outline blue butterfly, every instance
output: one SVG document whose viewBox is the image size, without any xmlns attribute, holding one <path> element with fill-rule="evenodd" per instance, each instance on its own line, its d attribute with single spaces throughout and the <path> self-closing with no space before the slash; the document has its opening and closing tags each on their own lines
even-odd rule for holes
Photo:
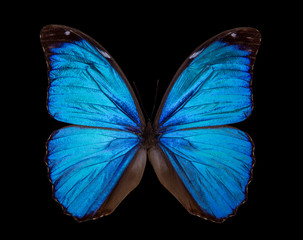
<svg viewBox="0 0 303 240">
<path fill-rule="evenodd" d="M 47 62 L 49 83 L 47 104 L 50 115 L 55 119 L 72 125 L 53 132 L 47 143 L 46 161 L 53 186 L 53 195 L 63 208 L 65 213 L 72 216 L 78 221 L 85 221 L 111 214 L 119 204 L 140 182 L 148 157 L 161 183 L 171 192 L 189 213 L 216 222 L 222 222 L 227 218 L 235 214 L 239 206 L 246 201 L 248 184 L 251 180 L 254 161 L 254 143 L 247 133 L 227 125 L 245 120 L 251 113 L 253 107 L 251 83 L 252 79 L 252 71 L 261 38 L 259 31 L 252 28 L 237 28 L 226 31 L 210 39 L 197 48 L 185 61 L 172 80 L 163 98 L 153 123 L 145 120 L 137 99 L 128 81 L 117 64 L 108 52 L 94 40 L 78 30 L 66 26 L 48 25 L 41 30 L 41 41 Z"/>
</svg>

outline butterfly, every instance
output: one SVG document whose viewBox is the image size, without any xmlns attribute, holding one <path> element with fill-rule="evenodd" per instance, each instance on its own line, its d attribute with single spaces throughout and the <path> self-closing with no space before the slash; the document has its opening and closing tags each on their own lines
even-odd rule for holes
<svg viewBox="0 0 303 240">
<path fill-rule="evenodd" d="M 148 158 L 160 182 L 184 207 L 189 213 L 214 222 L 221 222 L 235 214 L 239 206 L 247 200 L 247 187 L 252 177 L 252 169 L 254 165 L 254 143 L 247 133 L 228 125 L 245 120 L 251 113 L 253 106 L 251 82 L 254 63 L 261 39 L 259 31 L 253 28 L 237 28 L 222 32 L 199 46 L 183 63 L 173 78 L 162 100 L 153 122 L 145 119 L 138 101 L 130 84 L 113 58 L 103 47 L 90 37 L 76 29 L 59 25 L 47 25 L 41 31 L 40 37 L 47 64 L 49 83 L 47 101 L 48 112 L 54 119 L 71 124 L 52 133 L 48 140 L 45 160 L 48 167 L 49 177 L 53 187 L 53 196 L 60 204 L 66 214 L 70 215 L 80 222 L 95 219 L 112 213 L 120 203 L 139 183 Z"/>
</svg>

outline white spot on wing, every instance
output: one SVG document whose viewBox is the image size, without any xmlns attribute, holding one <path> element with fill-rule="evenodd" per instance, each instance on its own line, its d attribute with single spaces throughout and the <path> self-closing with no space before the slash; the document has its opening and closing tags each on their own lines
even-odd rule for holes
<svg viewBox="0 0 303 240">
<path fill-rule="evenodd" d="M 198 56 L 203 50 L 204 49 L 202 49 L 198 51 L 193 53 L 189 58 L 190 59 L 192 59 Z"/>
<path fill-rule="evenodd" d="M 66 31 L 65 32 L 66 37 L 67 36 L 70 35 L 70 31 L 68 30 Z"/>
<path fill-rule="evenodd" d="M 97 50 L 106 58 L 110 59 L 111 58 L 108 53 L 99 49 Z"/>
<path fill-rule="evenodd" d="M 236 33 L 231 33 L 231 35 L 234 39 L 237 35 Z"/>
</svg>

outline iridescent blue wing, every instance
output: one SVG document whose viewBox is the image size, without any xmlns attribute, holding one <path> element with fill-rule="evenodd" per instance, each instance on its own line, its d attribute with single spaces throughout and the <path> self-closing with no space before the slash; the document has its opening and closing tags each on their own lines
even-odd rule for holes
<svg viewBox="0 0 303 240">
<path fill-rule="evenodd" d="M 92 39 L 79 31 L 65 26 L 50 25 L 43 28 L 41 32 L 41 41 L 44 51 L 48 67 L 49 86 L 48 91 L 48 109 L 51 116 L 58 120 L 68 123 L 80 125 L 63 128 L 52 134 L 47 144 L 47 154 L 46 161 L 48 165 L 50 178 L 53 184 L 54 196 L 67 212 L 79 221 L 93 219 L 111 213 L 128 193 L 140 182 L 146 159 L 146 151 L 140 148 L 138 135 L 145 124 L 143 115 L 130 85 L 121 70 L 106 50 Z"/>
<path fill-rule="evenodd" d="M 106 127 L 118 129 L 138 129 L 145 124 L 143 116 L 137 100 L 129 83 L 124 75 L 116 63 L 107 51 L 100 45 L 92 39 L 78 30 L 66 26 L 50 25 L 45 27 L 41 31 L 41 42 L 44 50 L 48 68 L 49 85 L 48 94 L 48 109 L 51 116 L 58 120 L 68 123 L 87 126 L 100 127 Z"/>
<path fill-rule="evenodd" d="M 252 168 L 254 163 L 253 150 L 254 146 L 249 136 L 243 132 L 237 129 L 229 127 L 220 127 L 218 128 L 205 128 L 177 131 L 175 131 L 165 134 L 161 137 L 159 147 L 154 147 L 149 154 L 154 168 L 160 180 L 163 184 L 183 205 L 190 213 L 217 222 L 221 222 L 231 215 L 234 215 L 238 207 L 246 200 L 247 194 L 247 186 L 250 181 Z"/>
<path fill-rule="evenodd" d="M 260 41 L 260 34 L 257 29 L 249 28 L 236 28 L 222 33 L 209 40 L 200 46 L 190 55 L 177 72 L 166 92 L 155 119 L 154 127 L 162 132 L 187 128 L 215 126 L 229 124 L 239 122 L 245 119 L 250 115 L 252 108 L 252 93 L 251 89 L 252 71 Z"/>
<path fill-rule="evenodd" d="M 200 46 L 187 58 L 174 77 L 162 101 L 154 122 L 154 127 L 160 135 L 159 144 L 149 151 L 150 160 L 160 181 L 183 205 L 191 213 L 213 221 L 220 222 L 235 213 L 239 205 L 245 201 L 247 193 L 247 186 L 250 180 L 254 161 L 253 154 L 253 143 L 249 136 L 241 131 L 223 125 L 239 122 L 247 118 L 250 114 L 253 107 L 251 85 L 253 67 L 260 42 L 260 34 L 255 28 L 236 28 L 222 33 L 212 38 Z"/>
<path fill-rule="evenodd" d="M 54 132 L 51 136 L 48 142 L 48 149 L 46 160 L 49 170 L 49 175 L 53 185 L 53 192 L 54 196 L 67 213 L 71 215 L 79 221 L 88 220 L 110 214 L 130 191 L 137 186 L 140 181 L 144 170 L 146 159 L 146 153 L 144 149 L 140 149 L 139 140 L 135 134 L 128 132 L 97 128 L 92 128 L 76 126 L 70 126 Z"/>
</svg>

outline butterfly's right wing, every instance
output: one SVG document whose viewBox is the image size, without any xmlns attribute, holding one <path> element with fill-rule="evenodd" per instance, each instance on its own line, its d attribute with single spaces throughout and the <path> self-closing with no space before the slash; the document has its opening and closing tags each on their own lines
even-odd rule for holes
<svg viewBox="0 0 303 240">
<path fill-rule="evenodd" d="M 251 85 L 252 79 L 252 73 L 258 49 L 260 44 L 261 36 L 257 29 L 251 28 L 236 28 L 224 32 L 210 39 L 198 47 L 185 61 L 177 72 L 170 84 L 163 98 L 154 122 L 154 128 L 162 133 L 189 128 L 200 127 L 219 126 L 236 123 L 244 120 L 250 115 L 253 106 Z"/>
<path fill-rule="evenodd" d="M 257 29 L 250 28 L 236 28 L 221 33 L 202 44 L 189 56 L 180 68 L 171 82 L 162 101 L 154 122 L 154 127 L 160 135 L 159 144 L 149 151 L 149 156 L 155 171 L 161 182 L 183 205 L 191 213 L 218 222 L 222 221 L 235 213 L 239 205 L 245 201 L 247 193 L 247 186 L 249 182 L 254 161 L 253 154 L 253 143 L 249 136 L 241 131 L 223 125 L 241 122 L 249 116 L 253 107 L 251 86 L 252 72 L 261 37 Z"/>
<path fill-rule="evenodd" d="M 49 176 L 53 186 L 53 191 L 54 197 L 61 205 L 67 214 L 72 215 L 76 220 L 81 221 L 88 220 L 110 214 L 115 209 L 128 193 L 134 189 L 139 183 L 143 174 L 146 161 L 146 150 L 140 147 L 138 136 L 129 132 L 106 129 L 75 126 L 69 126 L 56 131 L 52 134 L 47 144 L 48 149 L 46 160 L 49 170 Z"/>
<path fill-rule="evenodd" d="M 234 215 L 241 204 L 246 201 L 247 195 L 247 187 L 251 179 L 251 174 L 254 163 L 254 158 L 253 154 L 254 146 L 249 136 L 240 130 L 230 127 L 218 127 L 214 128 L 201 128 L 170 132 L 162 136 L 159 144 L 151 149 L 148 154 L 154 169 L 160 181 L 182 204 L 190 213 L 215 222 L 221 222 L 230 216 Z"/>
</svg>

